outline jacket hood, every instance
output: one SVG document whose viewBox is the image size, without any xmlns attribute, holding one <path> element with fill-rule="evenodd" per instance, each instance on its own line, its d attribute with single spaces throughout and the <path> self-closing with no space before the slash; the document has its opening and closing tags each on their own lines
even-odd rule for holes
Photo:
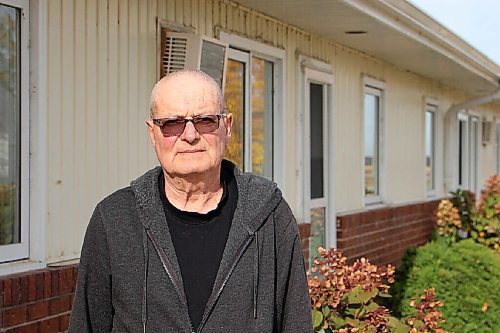
<svg viewBox="0 0 500 333">
<path fill-rule="evenodd" d="M 237 216 L 250 235 L 259 229 L 262 224 L 276 207 L 282 199 L 282 194 L 275 183 L 262 177 L 246 172 L 242 172 L 231 162 L 223 159 L 221 167 L 222 172 L 230 172 L 234 174 L 237 183 L 238 195 L 238 202 L 235 213 L 235 221 Z M 161 166 L 157 166 L 135 180 L 131 182 L 131 187 L 140 207 L 147 210 L 156 207 L 161 207 L 161 200 L 158 191 L 158 178 L 162 170 Z M 144 227 L 148 228 L 152 220 L 143 220 Z"/>
</svg>

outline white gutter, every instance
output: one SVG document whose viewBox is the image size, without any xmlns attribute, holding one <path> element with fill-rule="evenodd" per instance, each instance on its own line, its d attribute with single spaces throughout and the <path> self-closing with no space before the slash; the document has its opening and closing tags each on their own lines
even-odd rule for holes
<svg viewBox="0 0 500 333">
<path fill-rule="evenodd" d="M 486 95 L 468 100 L 461 103 L 452 105 L 445 114 L 444 125 L 444 161 L 445 179 L 444 177 L 445 194 L 456 189 L 458 186 L 458 172 L 457 163 L 458 161 L 456 152 L 458 148 L 458 113 L 462 110 L 470 109 L 477 106 L 486 104 L 500 99 L 500 87 L 495 91 Z"/>
</svg>

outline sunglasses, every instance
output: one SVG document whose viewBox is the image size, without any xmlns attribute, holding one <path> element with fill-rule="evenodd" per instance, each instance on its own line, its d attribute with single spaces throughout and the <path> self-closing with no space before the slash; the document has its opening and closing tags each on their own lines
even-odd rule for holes
<svg viewBox="0 0 500 333">
<path fill-rule="evenodd" d="M 170 136 L 181 135 L 184 131 L 185 127 L 188 122 L 192 122 L 196 130 L 201 134 L 211 133 L 217 130 L 219 127 L 220 118 L 225 117 L 227 113 L 222 113 L 215 115 L 197 115 L 190 118 L 181 117 L 161 118 L 157 119 L 153 119 L 153 123 L 160 127 L 159 128 L 164 136 Z"/>
</svg>

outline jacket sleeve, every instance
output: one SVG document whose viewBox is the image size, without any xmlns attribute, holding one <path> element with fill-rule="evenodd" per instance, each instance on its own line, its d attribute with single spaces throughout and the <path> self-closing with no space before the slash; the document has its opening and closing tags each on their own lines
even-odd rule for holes
<svg viewBox="0 0 500 333">
<path fill-rule="evenodd" d="M 111 332 L 113 319 L 113 310 L 111 298 L 111 276 L 109 255 L 106 237 L 101 214 L 98 205 L 95 210 L 87 228 L 82 249 L 79 267 L 74 301 L 70 318 L 70 323 L 68 332 L 72 333 L 81 332 Z"/>
<path fill-rule="evenodd" d="M 298 228 L 296 221 L 288 205 L 283 201 L 279 206 L 275 213 L 276 225 L 283 228 L 281 235 L 277 240 L 277 254 L 276 259 L 277 279 L 276 283 L 278 300 L 277 303 L 277 322 L 278 332 L 287 333 L 294 333 L 313 332 L 311 313 L 311 306 L 305 270 L 305 266 Z"/>
</svg>

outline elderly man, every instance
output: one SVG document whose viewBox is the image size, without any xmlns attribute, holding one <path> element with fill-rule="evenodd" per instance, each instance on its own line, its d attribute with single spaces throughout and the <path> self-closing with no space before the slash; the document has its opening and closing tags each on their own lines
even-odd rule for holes
<svg viewBox="0 0 500 333">
<path fill-rule="evenodd" d="M 151 98 L 151 119 L 147 120 L 150 138 L 161 166 L 151 170 L 124 188 L 112 194 L 97 205 L 87 230 L 81 256 L 76 293 L 70 323 L 70 332 L 285 332 L 312 332 L 310 305 L 303 259 L 296 221 L 277 187 L 272 182 L 248 173 L 242 173 L 231 163 L 223 159 L 224 150 L 231 136 L 232 115 L 226 114 L 222 94 L 216 82 L 204 73 L 196 71 L 179 71 L 166 76 L 154 86 Z"/>
</svg>

